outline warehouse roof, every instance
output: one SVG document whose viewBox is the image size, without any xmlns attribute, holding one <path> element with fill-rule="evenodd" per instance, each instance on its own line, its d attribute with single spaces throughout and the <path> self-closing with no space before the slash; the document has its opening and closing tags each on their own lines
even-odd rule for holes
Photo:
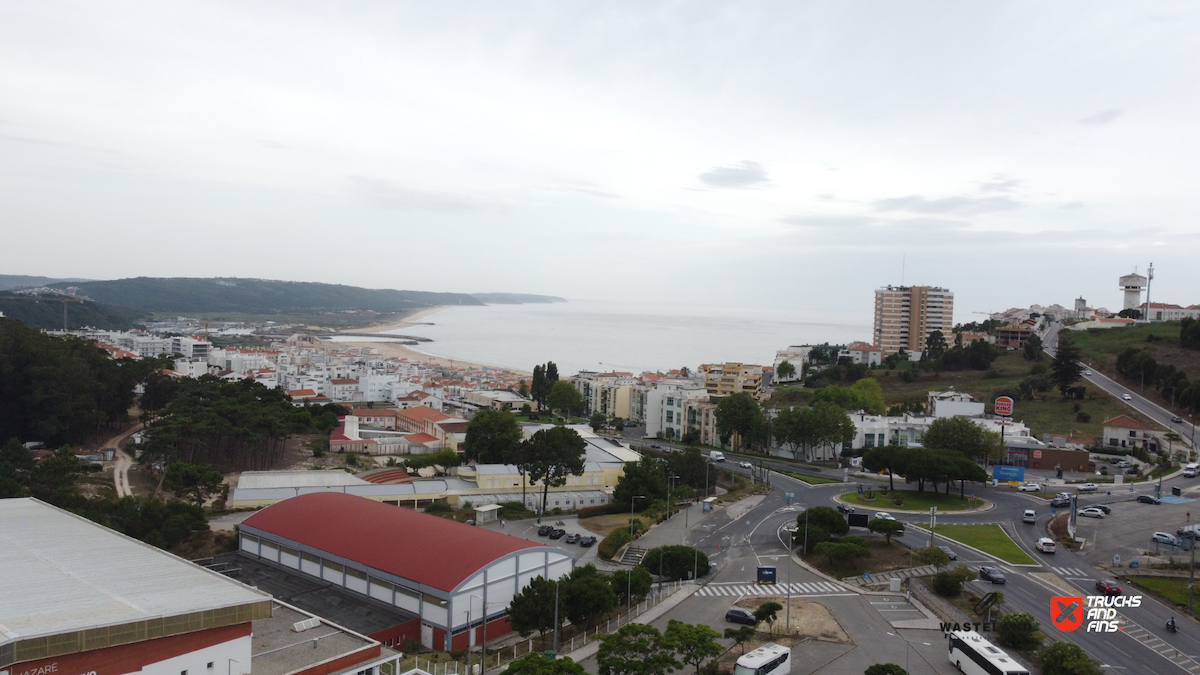
<svg viewBox="0 0 1200 675">
<path fill-rule="evenodd" d="M 296 496 L 267 507 L 243 521 L 243 529 L 252 528 L 301 544 L 434 588 L 449 592 L 493 561 L 520 550 L 542 548 L 538 543 L 356 496 L 337 492 L 323 492 Z"/>
<path fill-rule="evenodd" d="M 100 627 L 268 602 L 270 596 L 163 551 L 33 498 L 0 500 L 0 626 L 0 644 Z"/>
</svg>

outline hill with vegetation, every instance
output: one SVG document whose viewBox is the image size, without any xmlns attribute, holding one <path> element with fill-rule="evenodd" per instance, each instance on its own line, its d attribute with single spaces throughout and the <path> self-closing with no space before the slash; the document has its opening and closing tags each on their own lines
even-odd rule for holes
<svg viewBox="0 0 1200 675">
<path fill-rule="evenodd" d="M 149 313 L 126 307 L 120 307 L 89 301 L 64 300 L 63 296 L 53 295 L 29 295 L 0 291 L 0 311 L 5 317 L 17 320 L 36 328 L 61 330 L 64 326 L 64 303 L 66 307 L 66 324 L 69 329 L 86 326 L 109 330 L 126 330 L 148 319 Z"/>
<path fill-rule="evenodd" d="M 85 279 L 65 278 L 52 278 L 40 276 L 14 275 L 6 275 L 0 274 L 0 290 L 11 290 L 21 288 L 28 288 L 46 286 L 59 283 L 73 283 L 89 281 Z"/>
<path fill-rule="evenodd" d="M 80 294 L 102 303 L 132 308 L 145 312 L 169 314 L 240 313 L 249 314 L 296 313 L 347 310 L 361 310 L 390 313 L 446 305 L 484 305 L 481 301 L 468 294 L 360 288 L 346 285 L 235 278 L 157 278 L 140 277 L 108 281 L 97 281 L 54 285 L 55 287 L 76 286 Z"/>
<path fill-rule="evenodd" d="M 1159 404 L 1181 415 L 1200 413 L 1200 324 L 1190 319 L 1103 329 L 1090 329 L 1070 332 L 1081 352 L 1083 362 L 1093 369 L 1102 372 Z"/>
</svg>

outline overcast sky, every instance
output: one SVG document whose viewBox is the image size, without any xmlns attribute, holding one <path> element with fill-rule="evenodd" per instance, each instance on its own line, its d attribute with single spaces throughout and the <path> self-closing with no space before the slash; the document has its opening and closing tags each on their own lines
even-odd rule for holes
<svg viewBox="0 0 1200 675">
<path fill-rule="evenodd" d="M 1086 298 L 1092 306 L 1120 307 L 1117 276 L 1155 262 L 1154 300 L 1200 304 L 1200 39 L 1200 8 L 1191 3 L 1015 2 L 639 2 L 77 3 L 9 0 L 0 8 L 0 273 L 103 278 L 138 276 L 240 276 L 440 291 L 517 291 L 581 298 L 870 312 L 873 287 L 904 282 L 946 286 L 957 293 L 956 320 L 967 322 L 975 311 Z"/>
</svg>

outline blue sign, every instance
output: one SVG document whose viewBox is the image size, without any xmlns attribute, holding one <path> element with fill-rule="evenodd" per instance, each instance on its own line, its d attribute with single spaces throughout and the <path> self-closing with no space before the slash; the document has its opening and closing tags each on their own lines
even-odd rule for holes
<svg viewBox="0 0 1200 675">
<path fill-rule="evenodd" d="M 1137 568 L 1140 566 L 1139 565 L 1138 561 L 1132 561 L 1129 565 L 1133 568 Z"/>
<path fill-rule="evenodd" d="M 1000 481 L 1015 481 L 1020 482 L 1024 481 L 1025 467 L 1018 466 L 998 465 L 993 465 L 993 479 Z"/>
</svg>

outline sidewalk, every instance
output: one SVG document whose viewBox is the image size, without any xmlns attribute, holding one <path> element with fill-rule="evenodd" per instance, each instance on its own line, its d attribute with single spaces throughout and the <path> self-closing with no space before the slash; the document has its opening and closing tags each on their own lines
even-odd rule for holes
<svg viewBox="0 0 1200 675">
<path fill-rule="evenodd" d="M 694 594 L 703 585 L 697 584 L 691 584 L 677 591 L 659 604 L 636 617 L 629 623 L 648 624 L 654 621 Z M 569 653 L 563 654 L 563 656 L 568 656 L 578 663 L 596 656 L 601 643 L 599 639 L 594 639 L 585 645 Z"/>
</svg>

